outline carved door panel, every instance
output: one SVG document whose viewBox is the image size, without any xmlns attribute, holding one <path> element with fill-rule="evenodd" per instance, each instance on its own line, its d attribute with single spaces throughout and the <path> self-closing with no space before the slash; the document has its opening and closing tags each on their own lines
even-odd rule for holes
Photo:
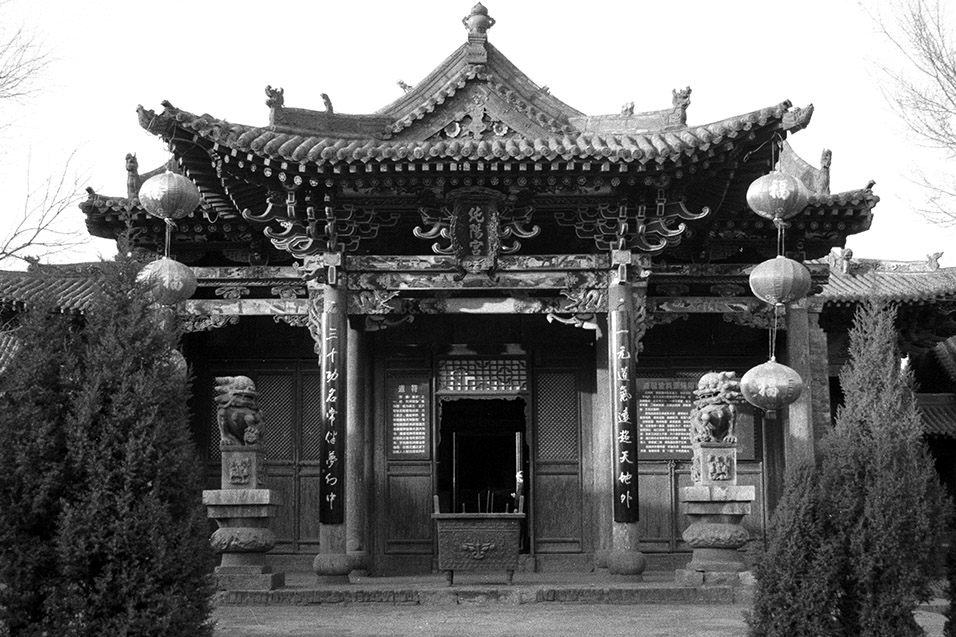
<svg viewBox="0 0 956 637">
<path fill-rule="evenodd" d="M 213 379 L 217 376 L 245 375 L 253 379 L 256 384 L 265 429 L 264 440 L 267 463 L 266 487 L 280 493 L 282 503 L 270 525 L 277 538 L 275 553 L 314 553 L 318 551 L 319 467 L 319 437 L 321 429 L 320 404 L 321 373 L 313 360 L 300 361 L 211 361 L 205 369 L 197 370 L 196 391 L 206 417 L 207 488 L 218 488 L 220 469 L 219 434 L 216 419 L 216 408 L 212 398 Z"/>
<path fill-rule="evenodd" d="M 580 396 L 577 371 L 572 369 L 538 369 L 535 378 L 535 443 L 533 516 L 534 524 L 534 549 L 536 553 L 576 553 L 584 550 L 582 489 L 581 485 Z"/>
</svg>

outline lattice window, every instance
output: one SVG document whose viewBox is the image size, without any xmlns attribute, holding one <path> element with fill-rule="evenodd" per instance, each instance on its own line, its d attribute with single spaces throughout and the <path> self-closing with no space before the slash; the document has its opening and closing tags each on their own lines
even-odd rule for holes
<svg viewBox="0 0 956 637">
<path fill-rule="evenodd" d="M 264 428 L 264 438 L 268 460 L 291 460 L 293 456 L 293 414 L 294 396 L 293 377 L 291 373 L 284 374 L 259 374 L 256 383 Z"/>
<path fill-rule="evenodd" d="M 438 388 L 439 392 L 456 393 L 510 393 L 527 391 L 528 385 L 526 361 L 519 359 L 485 359 L 463 358 L 461 359 L 446 359 L 439 361 L 438 378 Z"/>
<path fill-rule="evenodd" d="M 301 451 L 303 460 L 320 460 L 320 440 L 322 429 L 322 415 L 321 411 L 322 391 L 321 375 L 316 373 L 302 375 L 302 430 Z"/>
<path fill-rule="evenodd" d="M 536 375 L 537 401 L 537 429 L 536 443 L 538 460 L 577 460 L 579 456 L 578 445 L 578 398 L 575 374 L 571 372 L 541 372 Z"/>
</svg>

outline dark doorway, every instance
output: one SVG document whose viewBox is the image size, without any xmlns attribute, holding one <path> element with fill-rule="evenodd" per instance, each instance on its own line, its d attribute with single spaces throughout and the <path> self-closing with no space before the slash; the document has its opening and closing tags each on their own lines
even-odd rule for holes
<svg viewBox="0 0 956 637">
<path fill-rule="evenodd" d="M 528 508 L 528 453 L 526 439 L 526 402 L 523 398 L 505 399 L 466 399 L 442 398 L 440 404 L 439 440 L 437 450 L 437 469 L 438 493 L 443 511 L 479 513 L 498 512 L 513 512 L 518 504 L 518 497 L 524 495 L 526 512 Z M 518 480 L 519 467 L 522 476 Z"/>
</svg>

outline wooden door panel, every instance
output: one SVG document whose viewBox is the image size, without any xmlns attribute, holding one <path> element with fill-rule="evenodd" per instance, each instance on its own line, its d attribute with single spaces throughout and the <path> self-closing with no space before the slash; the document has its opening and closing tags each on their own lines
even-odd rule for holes
<svg viewBox="0 0 956 637">
<path fill-rule="evenodd" d="M 299 530 L 299 538 L 301 542 L 318 544 L 319 538 L 319 526 L 318 509 L 321 496 L 320 478 L 317 466 L 312 471 L 308 473 L 304 471 L 300 474 L 299 487 L 298 510 L 302 513 L 298 516 Z"/>
<path fill-rule="evenodd" d="M 644 463 L 639 473 L 639 488 L 640 516 L 638 525 L 641 542 L 659 550 L 668 550 L 672 544 L 674 529 L 673 519 L 674 513 L 674 495 L 666 463 L 657 464 Z"/>
<path fill-rule="evenodd" d="M 385 519 L 386 535 L 385 553 L 432 554 L 432 506 L 431 467 L 430 463 L 401 464 L 390 463 L 386 485 L 387 503 Z"/>
<path fill-rule="evenodd" d="M 536 468 L 536 478 L 534 489 L 536 508 L 534 531 L 537 553 L 578 552 L 582 551 L 581 496 L 579 469 L 577 463 L 566 463 L 543 465 L 539 462 Z"/>
<path fill-rule="evenodd" d="M 266 486 L 270 489 L 278 492 L 282 505 L 276 509 L 276 517 L 270 519 L 269 526 L 276 535 L 278 551 L 286 551 L 290 550 L 295 540 L 295 504 L 293 478 L 290 471 L 291 467 L 284 467 L 282 471 L 270 466 L 270 472 L 267 478 Z"/>
</svg>

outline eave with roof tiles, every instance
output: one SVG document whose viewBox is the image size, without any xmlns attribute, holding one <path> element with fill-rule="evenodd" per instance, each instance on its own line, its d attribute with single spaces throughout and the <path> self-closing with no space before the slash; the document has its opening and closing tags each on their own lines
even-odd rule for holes
<svg viewBox="0 0 956 637">
<path fill-rule="evenodd" d="M 854 259 L 845 252 L 835 252 L 829 257 L 830 277 L 819 296 L 824 303 L 830 305 L 852 305 L 871 299 L 916 304 L 934 304 L 943 301 L 956 301 L 956 268 L 939 268 L 938 262 L 939 255 L 928 255 L 927 261 L 896 261 L 865 259 Z"/>
</svg>

